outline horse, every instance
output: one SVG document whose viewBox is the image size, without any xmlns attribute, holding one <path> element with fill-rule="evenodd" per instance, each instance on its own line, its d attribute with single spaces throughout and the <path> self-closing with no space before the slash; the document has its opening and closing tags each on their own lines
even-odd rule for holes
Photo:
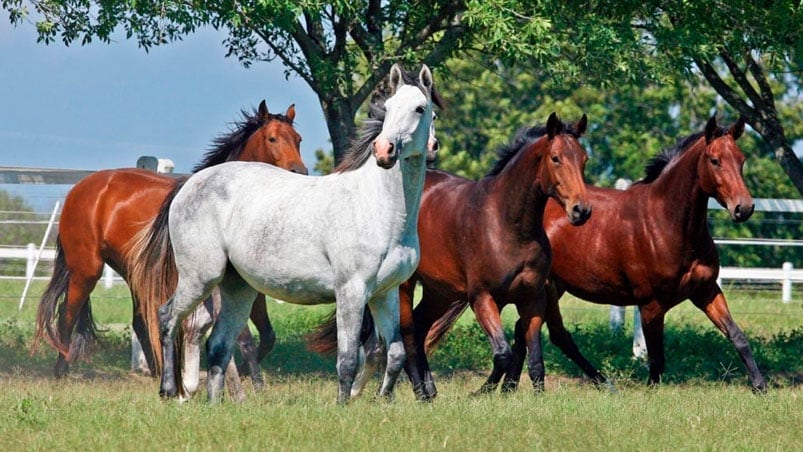
<svg viewBox="0 0 803 452">
<path fill-rule="evenodd" d="M 549 198 L 556 199 L 568 221 L 579 226 L 591 216 L 591 206 L 586 199 L 583 171 L 588 155 L 577 140 L 586 131 L 587 121 L 585 114 L 575 125 L 565 124 L 553 112 L 544 126 L 521 129 L 509 145 L 500 149 L 498 162 L 488 175 L 480 181 L 473 181 L 438 170 L 427 171 L 418 224 L 418 232 L 421 245 L 421 261 L 414 275 L 400 286 L 401 318 L 400 323 L 407 355 L 406 370 L 418 400 L 432 400 L 437 393 L 425 353 L 447 330 L 430 330 L 434 322 L 447 312 L 457 317 L 469 304 L 489 339 L 493 352 L 494 370 L 478 392 L 492 392 L 505 372 L 498 372 L 514 359 L 503 330 L 499 311 L 508 304 L 513 304 L 526 321 L 530 371 L 536 390 L 543 386 L 544 370 L 540 341 L 545 301 L 544 286 L 551 259 L 551 249 L 542 226 L 543 211 Z M 335 326 L 330 320 L 308 338 L 311 348 L 318 351 L 330 350 Z M 423 285 L 422 299 L 413 310 L 413 292 L 418 281 Z M 456 303 L 463 303 L 458 311 L 452 309 Z M 377 355 L 369 352 L 368 363 Z"/>
<path fill-rule="evenodd" d="M 564 327 L 558 305 L 561 294 L 568 292 L 590 302 L 623 306 L 636 305 L 641 314 L 648 355 L 650 384 L 659 384 L 665 369 L 663 336 L 666 311 L 689 298 L 732 343 L 745 366 L 753 391 L 766 392 L 766 383 L 756 363 L 745 335 L 731 316 L 725 296 L 717 283 L 719 257 L 707 224 L 707 204 L 711 197 L 728 210 L 732 222 L 739 223 L 746 221 L 753 214 L 754 204 L 741 172 L 746 158 L 735 141 L 743 134 L 745 121 L 742 117 L 729 127 L 720 127 L 713 115 L 703 130 L 678 140 L 677 144 L 654 157 L 646 167 L 646 176 L 625 191 L 587 186 L 588 197 L 595 207 L 595 215 L 582 227 L 571 227 L 563 217 L 560 206 L 553 202 L 547 203 L 544 225 L 554 250 L 547 307 L 547 323 L 552 340 L 577 350 Z M 578 353 L 572 357 L 590 377 L 596 370 Z"/>
<path fill-rule="evenodd" d="M 404 364 L 404 351 L 399 330 L 398 285 L 410 276 L 418 263 L 420 253 L 416 227 L 425 171 L 425 151 L 431 123 L 433 103 L 441 103 L 429 69 L 425 64 L 416 76 L 394 64 L 389 75 L 392 94 L 385 102 L 384 121 L 365 120 L 361 135 L 332 174 L 318 177 L 304 177 L 261 164 L 234 162 L 208 168 L 193 175 L 165 201 L 138 258 L 143 262 L 163 262 L 165 252 L 173 255 L 178 281 L 174 295 L 159 309 L 164 368 L 159 393 L 164 399 L 185 395 L 175 365 L 176 349 L 174 341 L 179 323 L 218 285 L 221 292 L 221 309 L 207 344 L 207 390 L 210 403 L 222 399 L 223 371 L 231 357 L 234 337 L 245 323 L 255 294 L 261 292 L 288 302 L 305 305 L 335 302 L 339 327 L 337 371 L 339 380 L 338 404 L 347 404 L 358 363 L 359 332 L 366 305 L 375 316 L 379 336 L 386 342 L 388 365 L 380 394 L 391 398 L 396 380 Z"/>
<path fill-rule="evenodd" d="M 42 339 L 59 352 L 54 372 L 57 378 L 68 373 L 69 364 L 78 359 L 88 359 L 98 334 L 92 315 L 89 296 L 101 276 L 104 262 L 109 265 L 128 281 L 131 241 L 140 228 L 155 216 L 168 193 L 178 184 L 175 178 L 139 169 L 101 170 L 81 180 L 67 194 L 60 219 L 54 273 L 38 305 L 34 350 Z M 301 138 L 292 126 L 296 108 L 291 105 L 284 114 L 270 114 L 264 99 L 253 113 L 242 111 L 243 119 L 237 122 L 230 133 L 218 136 L 202 161 L 194 167 L 193 172 L 230 160 L 260 161 L 274 164 L 294 172 L 306 174 L 307 170 L 301 159 L 299 147 Z M 133 328 L 141 342 L 152 374 L 159 373 L 161 363 L 158 336 L 158 321 L 154 312 L 159 306 L 149 309 L 140 305 L 137 294 L 132 291 L 133 307 Z M 260 331 L 271 331 L 267 318 L 256 306 L 253 318 Z M 269 335 L 261 336 L 259 355 L 264 356 L 272 346 Z"/>
</svg>

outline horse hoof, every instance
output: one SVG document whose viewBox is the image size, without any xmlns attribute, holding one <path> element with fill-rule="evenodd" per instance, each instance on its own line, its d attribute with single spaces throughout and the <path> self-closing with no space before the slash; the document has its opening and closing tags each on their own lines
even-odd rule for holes
<svg viewBox="0 0 803 452">
<path fill-rule="evenodd" d="M 485 384 L 477 390 L 473 392 L 469 394 L 474 397 L 481 396 L 492 393 L 495 391 L 496 387 L 495 385 L 489 385 Z"/>
<path fill-rule="evenodd" d="M 508 381 L 504 382 L 501 388 L 501 392 L 504 393 L 511 393 L 516 392 L 518 385 L 518 383 L 514 381 Z"/>
<path fill-rule="evenodd" d="M 162 386 L 164 387 L 160 388 L 159 394 L 161 398 L 165 400 L 169 399 L 174 398 L 178 395 L 178 391 L 175 387 L 167 386 Z"/>
</svg>

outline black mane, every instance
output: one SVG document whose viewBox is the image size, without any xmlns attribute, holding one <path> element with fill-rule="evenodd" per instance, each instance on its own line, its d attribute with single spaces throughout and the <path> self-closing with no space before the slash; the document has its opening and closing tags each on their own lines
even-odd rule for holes
<svg viewBox="0 0 803 452">
<path fill-rule="evenodd" d="M 493 176 L 498 175 L 513 158 L 516 155 L 523 149 L 540 138 L 547 133 L 547 129 L 545 125 L 540 125 L 527 128 L 527 127 L 519 129 L 513 139 L 506 145 L 500 148 L 497 152 L 497 161 L 493 168 L 487 174 L 487 176 Z M 580 136 L 573 124 L 568 124 L 564 123 L 562 129 L 564 133 L 570 134 L 576 138 Z"/>
<path fill-rule="evenodd" d="M 201 170 L 221 163 L 238 159 L 250 137 L 266 123 L 272 120 L 277 120 L 285 122 L 292 126 L 292 120 L 283 114 L 268 114 L 267 118 L 261 118 L 256 108 L 250 113 L 245 110 L 241 110 L 242 118 L 234 122 L 231 129 L 228 133 L 221 134 L 214 138 L 211 149 L 205 154 L 202 160 L 191 169 L 193 173 Z"/>
<path fill-rule="evenodd" d="M 705 133 L 703 132 L 697 132 L 685 137 L 679 137 L 676 141 L 675 145 L 669 148 L 661 150 L 658 154 L 651 158 L 645 167 L 645 178 L 636 182 L 646 184 L 655 181 L 666 167 L 674 160 L 684 153 L 695 142 Z"/>
<path fill-rule="evenodd" d="M 369 115 L 362 123 L 358 132 L 356 139 L 353 139 L 349 148 L 340 164 L 335 169 L 336 173 L 344 172 L 356 169 L 362 166 L 370 156 L 372 151 L 371 144 L 381 132 L 386 111 L 383 104 L 371 103 Z"/>
</svg>

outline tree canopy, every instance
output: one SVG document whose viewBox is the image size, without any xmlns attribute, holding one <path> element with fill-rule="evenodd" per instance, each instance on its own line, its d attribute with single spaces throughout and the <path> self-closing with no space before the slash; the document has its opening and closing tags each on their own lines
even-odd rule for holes
<svg viewBox="0 0 803 452">
<path fill-rule="evenodd" d="M 792 150 L 790 136 L 799 136 L 799 113 L 787 116 L 777 108 L 778 101 L 799 97 L 803 40 L 803 9 L 798 1 L 754 2 L 746 0 L 704 2 L 623 0 L 612 2 L 568 0 L 423 0 L 306 1 L 272 0 L 232 2 L 142 2 L 131 0 L 92 1 L 86 0 L 0 0 L 15 24 L 29 20 L 36 24 L 41 42 L 88 43 L 97 40 L 108 43 L 117 32 L 136 40 L 145 49 L 177 40 L 205 25 L 229 31 L 224 46 L 246 66 L 263 61 L 280 60 L 288 73 L 302 77 L 317 94 L 328 125 L 336 162 L 346 149 L 360 107 L 376 93 L 393 62 L 442 66 L 449 57 L 480 52 L 505 63 L 524 62 L 537 68 L 546 84 L 619 88 L 618 96 L 626 99 L 628 89 L 649 82 L 669 87 L 703 76 L 718 95 L 757 131 L 799 192 L 803 194 L 803 166 Z"/>
</svg>

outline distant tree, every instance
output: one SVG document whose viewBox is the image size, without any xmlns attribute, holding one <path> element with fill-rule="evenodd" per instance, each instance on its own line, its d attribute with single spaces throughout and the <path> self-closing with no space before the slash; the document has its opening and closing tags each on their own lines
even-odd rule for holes
<svg viewBox="0 0 803 452">
<path fill-rule="evenodd" d="M 0 225 L 0 245 L 7 246 L 23 246 L 28 243 L 37 243 L 41 242 L 46 226 L 33 224 L 6 223 Z M 23 197 L 10 194 L 8 191 L 0 189 L 0 220 L 4 220 L 8 221 L 15 220 L 32 220 L 37 219 L 34 214 L 34 210 L 30 205 L 26 203 Z"/>
</svg>

